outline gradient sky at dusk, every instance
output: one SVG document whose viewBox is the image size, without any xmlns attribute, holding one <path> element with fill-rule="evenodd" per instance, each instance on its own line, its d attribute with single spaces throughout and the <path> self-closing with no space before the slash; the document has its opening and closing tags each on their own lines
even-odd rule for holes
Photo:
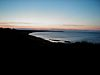
<svg viewBox="0 0 100 75">
<path fill-rule="evenodd" d="M 60 28 L 64 29 L 62 28 L 68 29 L 68 26 L 73 28 L 74 27 L 80 27 L 81 30 L 82 26 L 85 26 L 85 28 L 89 27 L 99 29 L 100 27 L 100 0 L 0 0 L 0 20 L 1 24 L 0 24 L 1 26 L 2 22 L 19 22 L 16 24 L 12 24 L 14 25 L 25 26 L 30 26 L 42 28 L 44 27 L 46 28 L 50 27 L 49 28 L 57 27 L 58 29 Z M 25 24 L 20 24 L 20 22 L 22 22 Z M 26 24 L 28 23 L 33 23 L 31 24 Z"/>
</svg>

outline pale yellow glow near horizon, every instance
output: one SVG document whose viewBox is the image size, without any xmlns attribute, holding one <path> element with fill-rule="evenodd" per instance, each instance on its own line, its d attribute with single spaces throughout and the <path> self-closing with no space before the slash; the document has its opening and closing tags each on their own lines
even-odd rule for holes
<svg viewBox="0 0 100 75">
<path fill-rule="evenodd" d="M 38 16 L 35 18 L 31 17 L 27 18 L 28 17 L 18 18 L 5 18 L 7 19 L 0 21 L 3 22 L 16 22 L 17 23 L 17 22 L 21 23 L 19 22 L 24 23 L 31 23 L 29 25 L 33 26 L 36 25 L 57 25 L 65 23 L 59 19 L 55 19 L 54 17 L 54 19 L 45 17 L 43 18 L 44 17 L 40 18 Z M 28 24 L 17 24 L 15 25 L 20 25 L 18 26 L 22 25 L 26 26 Z"/>
<path fill-rule="evenodd" d="M 40 24 L 42 25 L 37 24 L 39 25 L 34 25 L 31 23 L 25 23 L 27 22 L 24 23 L 20 21 L 21 22 L 12 22 L 6 23 L 8 22 L 3 22 L 1 23 L 0 21 L 0 27 L 7 28 L 23 28 L 36 29 L 47 29 L 45 30 L 50 29 L 58 29 L 71 30 L 100 30 L 100 26 L 96 26 L 90 25 L 92 26 L 88 25 L 58 25 L 60 24 L 56 25 L 51 24 L 53 25 L 44 25 Z"/>
<path fill-rule="evenodd" d="M 94 25 L 82 25 L 78 24 L 77 26 L 75 23 L 75 26 L 72 22 L 68 22 L 64 23 L 62 20 L 62 22 L 58 22 L 60 21 L 56 19 L 57 20 L 49 19 L 51 18 L 47 19 L 48 18 L 44 19 L 46 18 L 41 19 L 37 18 L 38 19 L 30 18 L 12 18 L 4 21 L 0 21 L 0 26 L 3 27 L 7 27 L 11 28 L 9 27 L 14 28 L 25 28 L 40 29 L 68 29 L 83 30 L 100 30 L 100 26 Z"/>
</svg>

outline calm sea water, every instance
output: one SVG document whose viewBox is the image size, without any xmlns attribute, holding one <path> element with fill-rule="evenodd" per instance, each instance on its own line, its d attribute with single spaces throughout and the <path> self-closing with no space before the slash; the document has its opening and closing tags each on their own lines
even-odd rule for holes
<svg viewBox="0 0 100 75">
<path fill-rule="evenodd" d="M 38 32 L 28 34 L 30 35 L 34 35 L 32 36 L 40 37 L 53 42 L 62 42 L 66 41 L 77 42 L 86 41 L 94 43 L 100 43 L 100 31 L 81 31 L 77 30 L 79 31 L 74 30 L 76 31 L 72 30 L 66 30 L 68 31 L 60 32 Z"/>
</svg>

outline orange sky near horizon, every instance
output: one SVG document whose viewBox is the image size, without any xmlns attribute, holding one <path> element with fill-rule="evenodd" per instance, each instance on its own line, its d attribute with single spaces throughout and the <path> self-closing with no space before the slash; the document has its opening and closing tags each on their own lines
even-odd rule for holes
<svg viewBox="0 0 100 75">
<path fill-rule="evenodd" d="M 0 28 L 21 28 L 34 29 L 39 29 L 39 30 L 43 29 L 47 30 L 50 29 L 48 30 L 52 29 L 56 29 L 61 30 L 59 29 L 68 30 L 100 30 L 100 26 L 90 25 L 66 25 L 68 24 L 64 25 L 35 25 L 31 23 L 17 22 L 0 22 Z"/>
</svg>

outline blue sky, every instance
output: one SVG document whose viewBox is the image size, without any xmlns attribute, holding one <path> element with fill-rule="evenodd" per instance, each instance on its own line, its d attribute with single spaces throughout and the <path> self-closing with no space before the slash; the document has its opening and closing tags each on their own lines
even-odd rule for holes
<svg viewBox="0 0 100 75">
<path fill-rule="evenodd" d="M 7 22 L 11 21 L 16 22 L 31 22 L 36 25 L 37 24 L 41 24 L 52 25 L 56 24 L 55 25 L 59 24 L 60 25 L 64 24 L 65 25 L 88 25 L 92 26 L 90 25 L 100 26 L 100 0 L 0 0 L 0 19 L 1 23 L 3 21 Z"/>
</svg>

